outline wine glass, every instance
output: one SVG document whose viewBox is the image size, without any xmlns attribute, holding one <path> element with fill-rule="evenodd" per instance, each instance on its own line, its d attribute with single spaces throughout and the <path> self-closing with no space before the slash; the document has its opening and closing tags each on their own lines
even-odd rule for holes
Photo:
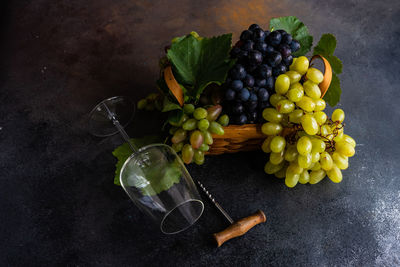
<svg viewBox="0 0 400 267">
<path fill-rule="evenodd" d="M 132 154 L 124 163 L 120 173 L 120 182 L 124 190 L 139 209 L 146 213 L 155 221 L 160 225 L 160 230 L 166 234 L 173 234 L 178 233 L 188 228 L 196 222 L 202 214 L 204 209 L 204 205 L 193 181 L 184 164 L 180 158 L 172 148 L 164 144 L 154 144 L 143 147 L 139 149 L 132 143 L 124 128 L 132 120 L 135 110 L 135 105 L 127 97 L 119 96 L 115 96 L 104 100 L 94 107 L 89 116 L 89 128 L 92 134 L 102 137 L 110 136 L 119 132 L 132 150 Z"/>
</svg>

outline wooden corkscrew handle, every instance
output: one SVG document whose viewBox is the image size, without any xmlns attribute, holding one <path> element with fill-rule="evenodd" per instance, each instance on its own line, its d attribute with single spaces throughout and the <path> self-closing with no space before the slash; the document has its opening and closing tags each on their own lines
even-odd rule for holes
<svg viewBox="0 0 400 267">
<path fill-rule="evenodd" d="M 256 225 L 262 223 L 266 221 L 266 217 L 264 213 L 260 210 L 257 211 L 257 212 L 252 215 L 249 216 L 241 219 L 235 222 L 229 226 L 229 227 L 222 231 L 218 233 L 213 234 L 219 248 L 224 242 L 225 242 L 233 238 L 238 237 L 243 235 L 252 228 Z"/>
</svg>

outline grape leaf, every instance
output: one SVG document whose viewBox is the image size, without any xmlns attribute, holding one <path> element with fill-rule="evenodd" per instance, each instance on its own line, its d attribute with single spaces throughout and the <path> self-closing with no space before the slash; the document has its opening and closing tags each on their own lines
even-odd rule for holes
<svg viewBox="0 0 400 267">
<path fill-rule="evenodd" d="M 228 71 L 233 65 L 235 61 L 230 58 L 229 53 L 231 45 L 232 34 L 225 34 L 220 36 L 209 38 L 197 38 L 190 34 L 172 44 L 167 53 L 167 56 L 173 68 L 174 75 L 178 82 L 183 85 L 186 89 L 185 95 L 197 101 L 205 88 L 210 84 L 215 83 L 220 85 L 225 81 Z"/>
<path fill-rule="evenodd" d="M 340 81 L 336 74 L 334 73 L 332 73 L 332 80 L 330 86 L 327 91 L 324 97 L 322 98 L 332 107 L 334 107 L 340 100 L 341 92 Z"/>
<path fill-rule="evenodd" d="M 173 110 L 182 109 L 179 104 L 171 102 L 168 98 L 169 97 L 164 97 L 162 112 L 165 112 Z"/>
<path fill-rule="evenodd" d="M 313 52 L 313 55 L 320 55 L 326 58 L 330 64 L 332 68 L 332 80 L 329 88 L 324 97 L 325 101 L 331 106 L 335 106 L 340 100 L 341 91 L 340 82 L 339 78 L 336 76 L 342 72 L 343 65 L 339 58 L 333 55 L 336 48 L 337 41 L 334 35 L 327 33 L 329 34 L 323 34 L 316 47 L 315 45 Z"/>
<path fill-rule="evenodd" d="M 168 122 L 175 123 L 173 124 L 177 124 L 179 123 L 181 119 L 184 114 L 183 110 L 181 109 L 179 110 L 174 110 L 169 113 L 168 118 Z"/>
<path fill-rule="evenodd" d="M 297 40 L 300 44 L 300 49 L 296 52 L 292 54 L 297 57 L 302 56 L 309 52 L 312 46 L 313 41 L 313 37 L 309 33 L 307 27 L 300 20 L 293 16 L 288 16 L 286 17 L 272 18 L 270 21 L 270 29 L 275 30 L 282 29 L 291 34 L 293 38 Z"/>
<path fill-rule="evenodd" d="M 125 143 L 115 149 L 112 153 L 117 159 L 115 174 L 114 180 L 114 184 L 119 185 L 120 185 L 120 172 L 123 165 L 126 160 L 132 153 L 132 151 L 128 143 Z M 160 137 L 154 135 L 150 135 L 142 138 L 132 138 L 131 140 L 135 146 L 136 145 L 139 148 L 149 144 L 154 143 L 160 142 L 162 141 Z"/>
<path fill-rule="evenodd" d="M 317 55 L 317 54 L 325 56 L 332 55 L 334 55 L 333 54 L 335 50 L 337 41 L 334 35 L 327 33 L 329 34 L 323 34 L 317 45 L 317 46 L 314 47 L 313 55 Z"/>
</svg>

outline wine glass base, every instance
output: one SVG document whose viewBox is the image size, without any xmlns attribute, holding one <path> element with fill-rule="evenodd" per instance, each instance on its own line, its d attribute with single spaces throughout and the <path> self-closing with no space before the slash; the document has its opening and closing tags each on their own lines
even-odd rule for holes
<svg viewBox="0 0 400 267">
<path fill-rule="evenodd" d="M 128 98 L 124 96 L 115 96 L 104 100 L 95 106 L 89 114 L 89 129 L 90 133 L 96 136 L 101 137 L 105 137 L 113 135 L 119 132 L 113 123 L 113 119 L 118 120 L 121 125 L 125 127 L 131 122 L 134 116 L 135 112 L 135 104 Z"/>
</svg>

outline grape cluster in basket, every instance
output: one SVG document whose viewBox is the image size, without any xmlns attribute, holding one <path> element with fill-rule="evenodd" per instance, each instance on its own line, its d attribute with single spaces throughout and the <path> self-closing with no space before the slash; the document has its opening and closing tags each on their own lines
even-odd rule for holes
<svg viewBox="0 0 400 267">
<path fill-rule="evenodd" d="M 199 165 L 204 164 L 204 153 L 209 150 L 209 146 L 213 144 L 212 134 L 223 135 L 224 133 L 223 126 L 228 125 L 229 121 L 228 115 L 221 115 L 222 110 L 222 106 L 218 105 L 210 106 L 207 108 L 199 107 L 195 108 L 194 104 L 185 104 L 183 107 L 184 114 L 178 123 L 170 122 L 171 127 L 169 132 L 172 136 L 171 140 L 173 149 L 178 153 L 186 164 L 193 162 Z"/>
<path fill-rule="evenodd" d="M 225 107 L 231 116 L 233 124 L 258 123 L 261 119 L 262 110 L 271 105 L 268 101 L 269 97 L 273 92 L 276 77 L 286 72 L 293 61 L 292 54 L 300 49 L 300 43 L 284 30 L 270 31 L 264 31 L 258 24 L 252 24 L 249 28 L 241 33 L 240 39 L 231 50 L 231 57 L 236 58 L 237 62 L 229 72 L 226 84 L 227 88 L 225 92 Z"/>
<path fill-rule="evenodd" d="M 352 157 L 355 153 L 355 140 L 344 133 L 344 122 L 345 115 L 342 109 L 335 109 L 329 119 L 324 111 L 326 105 L 321 96 L 321 91 L 318 85 L 324 78 L 322 72 L 315 68 L 309 67 L 309 60 L 303 56 L 295 59 L 288 72 L 277 77 L 275 84 L 275 93 L 270 98 L 270 102 L 273 107 L 264 109 L 262 116 L 267 122 L 262 125 L 262 132 L 268 136 L 262 146 L 263 152 L 270 153 L 269 160 L 265 166 L 265 173 L 274 175 L 279 178 L 285 178 L 285 184 L 289 187 L 294 187 L 298 182 L 304 184 L 308 183 L 315 184 L 319 182 L 327 175 L 335 184 L 342 180 L 341 170 L 348 169 L 348 157 Z"/>
</svg>

